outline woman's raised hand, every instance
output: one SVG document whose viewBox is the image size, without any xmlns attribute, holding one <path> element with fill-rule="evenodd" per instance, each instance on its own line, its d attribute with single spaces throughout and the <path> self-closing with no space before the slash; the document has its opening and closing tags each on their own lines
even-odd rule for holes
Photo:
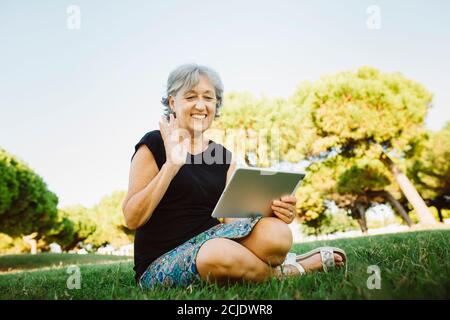
<svg viewBox="0 0 450 320">
<path fill-rule="evenodd" d="M 285 195 L 278 199 L 273 200 L 271 207 L 274 215 L 283 221 L 288 224 L 292 223 L 295 218 L 296 212 L 296 204 L 297 200 L 295 196 L 291 195 Z"/>
<path fill-rule="evenodd" d="M 174 165 L 178 168 L 180 168 L 186 163 L 188 150 L 190 150 L 190 141 L 189 137 L 185 137 L 180 143 L 180 138 L 183 136 L 182 131 L 179 127 L 178 120 L 174 118 L 173 114 L 170 114 L 169 121 L 168 123 L 164 116 L 162 116 L 159 122 L 160 131 L 163 139 L 166 153 L 166 163 Z M 187 130 L 184 136 L 188 135 Z"/>
</svg>

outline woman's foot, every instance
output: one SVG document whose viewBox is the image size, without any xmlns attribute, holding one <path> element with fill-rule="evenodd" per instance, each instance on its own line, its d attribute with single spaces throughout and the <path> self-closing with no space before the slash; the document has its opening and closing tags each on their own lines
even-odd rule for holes
<svg viewBox="0 0 450 320">
<path fill-rule="evenodd" d="M 302 265 L 306 272 L 316 271 L 318 270 L 322 270 L 322 262 L 321 255 L 322 254 L 318 253 L 310 257 L 303 259 L 296 259 L 296 261 Z M 334 253 L 334 257 L 335 265 L 338 267 L 344 266 L 344 262 L 343 258 L 340 254 L 336 253 Z"/>
<path fill-rule="evenodd" d="M 319 271 L 323 270 L 321 254 L 317 253 L 309 257 L 302 259 L 297 258 L 296 261 L 298 263 L 304 268 L 305 272 Z M 283 266 L 283 274 L 289 276 L 293 275 L 297 275 L 301 272 L 293 265 L 287 264 Z M 342 256 L 338 253 L 334 253 L 334 259 L 336 267 L 340 267 L 344 266 L 344 260 Z M 281 268 L 280 266 L 276 268 Z"/>
</svg>

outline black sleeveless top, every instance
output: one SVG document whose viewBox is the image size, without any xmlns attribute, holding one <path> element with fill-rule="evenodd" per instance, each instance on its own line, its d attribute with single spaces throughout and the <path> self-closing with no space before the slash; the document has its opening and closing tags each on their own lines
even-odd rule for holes
<svg viewBox="0 0 450 320">
<path fill-rule="evenodd" d="M 135 278 L 138 280 L 148 267 L 155 259 L 200 233 L 220 223 L 216 218 L 210 216 L 225 187 L 227 171 L 231 162 L 231 152 L 221 145 L 209 139 L 209 144 L 206 150 L 199 154 L 193 155 L 188 152 L 187 160 L 170 183 L 160 202 L 147 222 L 136 230 L 134 244 L 134 270 L 136 274 Z M 136 145 L 134 155 L 141 145 L 146 145 L 152 153 L 160 170 L 166 159 L 164 143 L 159 130 L 149 131 Z"/>
</svg>

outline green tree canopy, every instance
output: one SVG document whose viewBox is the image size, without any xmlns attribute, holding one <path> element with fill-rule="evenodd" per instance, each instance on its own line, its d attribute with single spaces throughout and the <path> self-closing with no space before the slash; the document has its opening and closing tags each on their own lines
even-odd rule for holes
<svg viewBox="0 0 450 320">
<path fill-rule="evenodd" d="M 450 208 L 450 122 L 447 122 L 443 129 L 437 132 L 428 132 L 422 135 L 409 153 L 409 158 L 407 163 L 408 169 L 408 174 L 412 179 L 415 185 L 428 204 L 436 207 L 439 211 L 443 208 Z"/>
<path fill-rule="evenodd" d="M 84 241 L 96 231 L 97 227 L 97 223 L 95 218 L 91 209 L 85 207 L 80 205 L 74 205 L 59 209 L 57 220 L 53 227 L 46 236 L 46 242 L 56 242 L 62 246 L 66 250 L 72 249 L 80 242 Z"/>
<path fill-rule="evenodd" d="M 23 162 L 19 160 L 5 150 L 0 148 L 0 232 L 7 234 L 14 237 L 30 234 L 36 232 L 39 237 L 52 228 L 57 216 L 57 208 L 58 198 L 53 192 L 49 191 L 46 184 L 41 177 L 37 174 Z"/>
<path fill-rule="evenodd" d="M 91 243 L 97 247 L 107 244 L 110 244 L 116 247 L 127 244 L 133 241 L 134 232 L 128 229 L 125 225 L 122 209 L 122 204 L 126 194 L 124 191 L 113 191 L 110 195 L 103 197 L 99 203 L 89 210 L 96 225 L 95 231 L 84 240 Z"/>
<path fill-rule="evenodd" d="M 406 78 L 399 73 L 382 73 L 372 67 L 362 67 L 355 72 L 347 71 L 324 77 L 312 84 L 301 85 L 290 99 L 297 107 L 308 109 L 313 124 L 316 130 L 316 135 L 314 145 L 320 145 L 320 148 L 310 149 L 316 153 L 339 147 L 356 153 L 358 149 L 367 150 L 367 145 L 373 142 L 396 150 L 400 152 L 408 149 L 412 140 L 424 129 L 424 122 L 427 112 L 432 100 L 432 95 L 420 84 Z"/>
<path fill-rule="evenodd" d="M 248 92 L 235 93 L 226 94 L 220 119 L 214 123 L 211 130 L 213 139 L 223 144 L 231 150 L 239 151 L 239 144 L 244 145 L 247 153 L 240 155 L 249 163 L 248 155 L 253 154 L 257 157 L 252 165 L 264 167 L 271 166 L 280 161 L 298 162 L 305 157 L 306 150 L 304 150 L 307 131 L 309 118 L 307 117 L 306 110 L 297 108 L 283 99 L 271 99 L 264 97 L 256 98 Z M 299 141 L 299 127 L 302 127 L 303 139 Z M 258 147 L 264 146 L 266 151 L 261 152 Z M 217 129 L 219 134 L 214 134 Z M 224 132 L 227 136 L 221 136 Z"/>
<path fill-rule="evenodd" d="M 220 120 L 212 127 L 226 130 L 233 129 L 241 132 L 238 138 L 229 143 L 225 139 L 220 141 L 230 148 L 235 148 L 235 144 L 247 140 L 247 153 L 257 153 L 257 148 L 261 141 L 256 136 L 263 130 L 278 129 L 278 134 L 266 140 L 269 151 L 273 153 L 271 159 L 295 162 L 305 159 L 315 165 L 308 167 L 308 175 L 296 196 L 301 198 L 299 210 L 311 222 L 319 217 L 325 209 L 321 202 L 330 198 L 353 212 L 356 218 L 361 215 L 372 201 L 388 199 L 404 218 L 410 224 L 405 212 L 396 198 L 400 198 L 401 193 L 415 188 L 400 174 L 407 168 L 401 156 L 390 163 L 387 154 L 394 152 L 401 155 L 411 149 L 414 142 L 424 130 L 424 120 L 433 97 L 421 84 L 406 78 L 399 73 L 382 73 L 372 67 L 363 67 L 355 71 L 347 71 L 324 77 L 313 83 L 303 82 L 289 100 L 264 98 L 257 99 L 247 93 L 233 93 L 226 96 Z M 405 192 L 416 206 L 421 199 L 417 192 Z M 267 166 L 275 164 L 258 158 L 254 164 L 258 166 Z M 422 212 L 422 217 L 427 217 L 428 212 Z"/>
<path fill-rule="evenodd" d="M 303 83 L 289 100 L 300 109 L 308 110 L 307 114 L 310 118 L 307 137 L 304 148 L 311 158 L 319 163 L 310 170 L 316 174 L 329 176 L 328 183 L 323 184 L 322 178 L 313 178 L 304 182 L 303 189 L 309 183 L 313 184 L 312 189 L 316 194 L 313 199 L 329 198 L 354 210 L 356 216 L 361 216 L 374 198 L 381 196 L 390 200 L 409 223 L 404 211 L 391 193 L 395 193 L 400 189 L 405 192 L 412 187 L 400 176 L 406 165 L 401 158 L 388 166 L 385 162 L 380 162 L 390 151 L 401 155 L 411 149 L 414 142 L 424 130 L 424 120 L 432 100 L 432 95 L 420 84 L 406 78 L 399 73 L 382 73 L 371 67 L 362 67 L 355 72 L 347 71 L 324 77 L 313 83 Z M 304 209 L 300 208 L 308 217 L 319 217 L 318 213 L 312 214 L 310 206 Z M 314 208 L 324 209 L 316 203 Z M 314 132 L 313 139 L 310 132 Z"/>
<path fill-rule="evenodd" d="M 55 241 L 64 247 L 66 250 L 71 249 L 80 242 L 90 243 L 95 247 L 99 247 L 103 245 L 110 244 L 116 247 L 132 242 L 134 233 L 125 227 L 121 206 L 126 193 L 123 191 L 116 191 L 102 198 L 100 202 L 92 207 L 88 208 L 78 205 L 60 209 L 58 217 L 58 222 L 46 238 L 47 242 Z"/>
</svg>

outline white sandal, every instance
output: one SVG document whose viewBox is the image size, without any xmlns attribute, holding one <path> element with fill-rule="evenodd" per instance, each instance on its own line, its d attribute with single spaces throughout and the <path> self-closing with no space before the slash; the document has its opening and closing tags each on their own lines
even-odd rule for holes
<svg viewBox="0 0 450 320">
<path fill-rule="evenodd" d="M 335 267 L 334 253 L 338 253 L 342 256 L 345 269 L 345 275 L 347 275 L 347 256 L 344 250 L 334 247 L 320 247 L 303 254 L 296 255 L 298 254 L 291 252 L 290 251 L 287 255 L 285 260 L 282 265 L 283 267 L 286 265 L 291 265 L 295 266 L 298 270 L 300 274 L 305 274 L 305 269 L 296 260 L 302 260 L 310 257 L 318 253 L 321 255 L 322 265 L 323 271 L 327 272 L 331 269 Z"/>
<path fill-rule="evenodd" d="M 292 252 L 289 252 L 286 257 L 284 261 L 280 267 L 281 267 L 281 270 L 284 274 L 284 267 L 288 265 L 292 265 L 292 266 L 296 267 L 299 272 L 300 275 L 302 275 L 306 273 L 306 272 L 302 265 L 297 262 L 297 254 Z"/>
</svg>

